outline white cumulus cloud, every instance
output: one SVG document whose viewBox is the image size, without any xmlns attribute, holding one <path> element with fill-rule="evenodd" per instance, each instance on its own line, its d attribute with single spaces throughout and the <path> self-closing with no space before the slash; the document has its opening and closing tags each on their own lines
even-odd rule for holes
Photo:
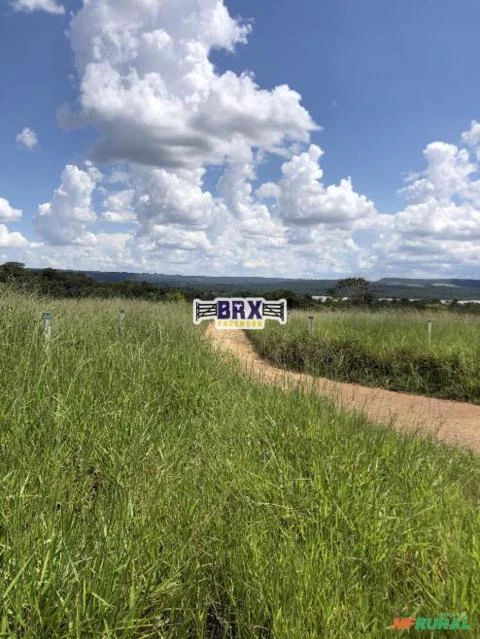
<svg viewBox="0 0 480 639">
<path fill-rule="evenodd" d="M 374 243 L 371 250 L 385 256 L 385 260 L 399 272 L 427 274 L 464 272 L 471 273 L 480 266 L 480 184 L 479 167 L 476 157 L 472 157 L 480 141 L 480 126 L 474 120 L 469 130 L 460 136 L 467 148 L 461 148 L 453 144 L 438 141 L 428 144 L 423 153 L 427 164 L 425 171 L 410 177 L 408 185 L 400 191 L 407 198 L 407 207 L 390 217 L 390 222 L 379 236 L 379 241 Z"/>
<path fill-rule="evenodd" d="M 258 192 L 261 197 L 272 197 L 277 201 L 271 211 L 287 224 L 291 225 L 309 226 L 324 225 L 336 228 L 352 228 L 356 221 L 366 217 L 373 217 L 376 213 L 374 204 L 366 196 L 358 194 L 354 191 L 350 178 L 342 179 L 339 184 L 326 186 L 322 183 L 323 171 L 320 166 L 319 162 L 324 152 L 316 145 L 311 145 L 307 151 L 293 157 L 282 166 L 282 177 L 277 184 L 268 183 L 259 188 Z"/>
<path fill-rule="evenodd" d="M 113 223 L 124 223 L 135 222 L 137 218 L 134 210 L 133 209 L 133 202 L 135 195 L 135 190 L 130 189 L 110 193 L 105 197 L 104 204 L 106 210 L 102 214 L 102 218 L 107 221 Z"/>
<path fill-rule="evenodd" d="M 49 243 L 61 245 L 76 244 L 86 244 L 95 243 L 95 235 L 87 230 L 87 226 L 95 222 L 98 218 L 92 207 L 92 194 L 96 185 L 95 180 L 88 171 L 84 171 L 73 165 L 67 165 L 61 175 L 61 186 L 54 192 L 51 202 L 40 205 L 34 221 L 38 234 Z"/>
<path fill-rule="evenodd" d="M 288 139 L 306 141 L 316 125 L 301 103 L 301 96 L 284 85 L 269 91 L 259 88 L 249 73 L 238 75 L 230 71 L 218 75 L 209 57 L 213 48 L 233 49 L 237 44 L 245 42 L 250 28 L 231 18 L 222 0 L 154 0 L 99 0 L 85 4 L 72 21 L 71 38 L 80 80 L 80 101 L 83 119 L 98 126 L 102 133 L 95 152 L 102 161 L 123 160 L 162 168 L 199 167 L 208 163 L 220 163 L 233 152 L 238 141 L 247 141 L 250 145 L 274 150 Z"/>
<path fill-rule="evenodd" d="M 480 123 L 474 120 L 470 124 L 470 129 L 462 134 L 462 141 L 476 151 L 477 159 L 480 160 Z"/>
<path fill-rule="evenodd" d="M 17 232 L 9 232 L 8 228 L 4 224 L 0 224 L 0 248 L 23 248 L 29 246 L 29 242 L 21 233 Z"/>
<path fill-rule="evenodd" d="M 0 222 L 11 222 L 16 221 L 20 219 L 22 215 L 22 210 L 12 207 L 7 199 L 0 197 Z"/>
<path fill-rule="evenodd" d="M 8 200 L 6 198 L 0 197 L 0 248 L 9 249 L 23 249 L 31 245 L 29 242 L 20 232 L 10 232 L 6 224 L 16 222 L 22 218 L 22 210 L 12 207 Z"/>
<path fill-rule="evenodd" d="M 15 10 L 28 12 L 32 12 L 38 10 L 44 11 L 53 14 L 64 14 L 65 10 L 64 6 L 55 0 L 11 0 L 10 4 Z"/>
<path fill-rule="evenodd" d="M 38 139 L 36 133 L 32 130 L 30 128 L 26 127 L 16 136 L 16 140 L 18 144 L 31 151 L 38 143 Z"/>
</svg>

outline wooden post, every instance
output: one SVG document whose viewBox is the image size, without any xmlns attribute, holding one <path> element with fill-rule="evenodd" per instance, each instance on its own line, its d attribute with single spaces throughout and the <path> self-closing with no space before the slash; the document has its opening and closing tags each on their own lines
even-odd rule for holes
<svg viewBox="0 0 480 639">
<path fill-rule="evenodd" d="M 42 313 L 42 318 L 44 334 L 45 345 L 48 350 L 49 345 L 50 345 L 52 333 L 52 314 L 53 313 L 49 312 Z"/>
<path fill-rule="evenodd" d="M 431 345 L 432 341 L 432 328 L 433 324 L 432 320 L 429 320 L 428 325 L 428 344 Z"/>
</svg>

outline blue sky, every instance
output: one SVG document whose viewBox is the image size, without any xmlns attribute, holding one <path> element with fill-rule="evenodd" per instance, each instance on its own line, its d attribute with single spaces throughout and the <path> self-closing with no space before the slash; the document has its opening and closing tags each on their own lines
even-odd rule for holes
<svg viewBox="0 0 480 639">
<path fill-rule="evenodd" d="M 480 88 L 475 80 L 480 50 L 478 31 L 480 5 L 472 0 L 453 3 L 442 0 L 304 2 L 237 0 L 220 0 L 164 2 L 146 0 L 143 9 L 133 0 L 93 0 L 84 8 L 82 0 L 10 0 L 0 8 L 0 197 L 23 216 L 0 214 L 0 258 L 25 260 L 28 265 L 214 274 L 336 276 L 354 272 L 372 277 L 387 275 L 478 276 L 480 204 L 475 119 L 480 117 Z M 177 67 L 173 71 L 164 48 L 151 44 L 161 31 L 174 43 Z M 77 128 L 60 127 L 57 110 L 66 102 L 79 120 Z M 229 91 L 246 97 L 244 118 L 227 101 Z M 27 127 L 35 133 L 39 143 L 27 149 L 16 138 Z M 117 43 L 132 23 L 137 25 L 131 33 L 134 55 Z M 302 96 L 296 106 L 292 96 L 274 94 L 280 84 Z M 255 90 L 240 81 L 245 70 L 253 74 Z M 122 162 L 123 182 L 108 179 Z M 410 172 L 415 173 L 407 193 L 399 194 Z M 194 66 L 185 43 L 196 42 Z M 97 41 L 103 42 L 99 56 L 93 53 Z M 264 108 L 274 114 L 262 124 Z M 216 81 L 230 71 L 230 83 Z M 119 75 L 125 88 L 112 87 Z M 207 26 L 219 19 L 214 35 Z M 352 193 L 342 180 L 351 176 Z M 51 206 L 40 215 L 38 206 L 47 203 Z M 195 91 L 189 77 L 195 68 Z M 112 84 L 102 84 L 110 71 Z M 135 85 L 128 73 L 135 68 Z M 68 36 L 74 18 L 73 40 Z M 320 159 L 312 148 L 324 151 Z M 113 32 L 117 44 L 108 43 Z"/>
</svg>

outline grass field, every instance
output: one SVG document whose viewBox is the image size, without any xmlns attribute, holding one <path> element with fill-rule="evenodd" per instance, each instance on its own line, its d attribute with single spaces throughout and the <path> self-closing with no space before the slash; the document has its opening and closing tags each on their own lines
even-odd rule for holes
<svg viewBox="0 0 480 639">
<path fill-rule="evenodd" d="M 480 636 L 480 460 L 474 455 L 370 425 L 361 418 L 339 413 L 322 398 L 260 386 L 216 354 L 191 321 L 191 307 L 115 301 L 44 302 L 3 292 L 0 303 L 0 636 L 30 639 L 113 637 L 329 639 L 381 638 L 407 634 L 389 631 L 394 615 L 436 615 L 449 611 L 468 612 L 472 632 L 414 632 L 417 637 Z M 54 311 L 53 339 L 46 353 L 39 318 L 43 310 Z M 118 336 L 116 321 L 120 305 L 127 313 L 124 336 Z"/>
<path fill-rule="evenodd" d="M 428 342 L 428 321 L 433 317 L 426 312 L 410 311 L 386 311 L 374 313 L 355 310 L 347 312 L 325 312 L 315 314 L 313 335 L 310 335 L 308 313 L 292 313 L 286 328 L 270 322 L 264 331 L 253 331 L 249 334 L 258 352 L 274 365 L 307 372 L 341 381 L 354 382 L 396 390 L 476 403 L 480 403 L 480 316 L 474 315 L 434 314 L 431 346 Z"/>
</svg>

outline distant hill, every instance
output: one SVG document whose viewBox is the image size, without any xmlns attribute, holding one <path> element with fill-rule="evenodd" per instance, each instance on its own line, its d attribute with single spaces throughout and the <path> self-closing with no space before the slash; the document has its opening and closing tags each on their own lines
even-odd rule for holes
<svg viewBox="0 0 480 639">
<path fill-rule="evenodd" d="M 137 282 L 145 281 L 154 284 L 182 289 L 193 289 L 224 294 L 247 290 L 258 295 L 281 289 L 290 290 L 300 294 L 325 295 L 328 290 L 336 285 L 337 279 L 320 279 L 316 280 L 281 278 L 241 277 L 225 277 L 191 276 L 140 273 L 116 272 L 82 271 L 90 277 L 100 282 L 132 281 Z M 416 298 L 427 299 L 433 298 L 449 300 L 456 299 L 463 300 L 480 299 L 480 280 L 464 279 L 423 279 L 401 278 L 384 278 L 371 284 L 376 297 Z"/>
<path fill-rule="evenodd" d="M 383 278 L 374 284 L 375 293 L 379 296 L 391 297 L 426 298 L 435 298 L 448 300 L 457 299 L 465 300 L 474 299 L 480 299 L 480 280 L 462 279 L 422 279 L 400 278 Z"/>
<path fill-rule="evenodd" d="M 85 271 L 86 275 L 98 281 L 105 282 L 128 280 L 137 282 L 142 281 L 184 289 L 189 288 L 212 291 L 225 292 L 233 292 L 243 290 L 261 293 L 281 289 L 287 289 L 300 293 L 304 293 L 321 294 L 335 285 L 337 280 L 311 280 L 279 278 L 243 277 L 218 277 L 170 275 L 140 273 L 142 274 L 107 272 Z"/>
</svg>

